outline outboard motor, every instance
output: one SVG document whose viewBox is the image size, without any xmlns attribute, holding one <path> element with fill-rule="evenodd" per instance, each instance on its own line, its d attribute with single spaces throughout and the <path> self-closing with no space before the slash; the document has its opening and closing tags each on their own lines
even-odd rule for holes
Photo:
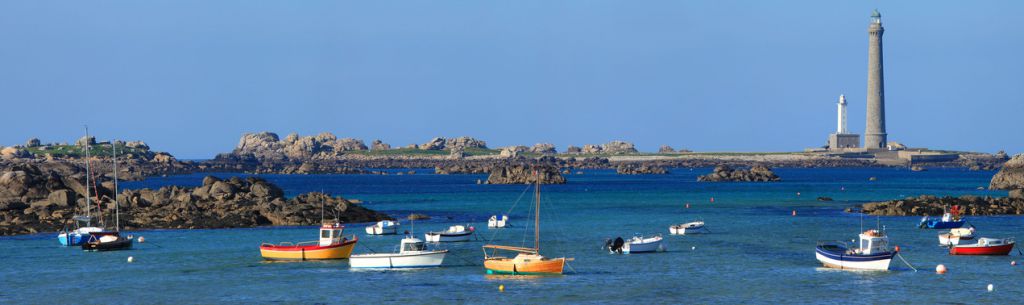
<svg viewBox="0 0 1024 305">
<path fill-rule="evenodd" d="M 624 242 L 623 238 L 619 237 L 617 237 L 612 243 L 609 249 L 612 252 L 621 254 L 622 252 L 622 248 L 624 244 Z"/>
</svg>

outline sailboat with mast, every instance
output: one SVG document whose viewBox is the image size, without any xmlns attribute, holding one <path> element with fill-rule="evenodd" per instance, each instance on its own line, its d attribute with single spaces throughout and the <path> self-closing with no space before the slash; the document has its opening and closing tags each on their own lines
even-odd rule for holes
<svg viewBox="0 0 1024 305">
<path fill-rule="evenodd" d="M 115 207 L 115 231 L 103 231 L 91 233 L 87 241 L 80 246 L 84 251 L 106 251 L 131 249 L 133 245 L 133 237 L 129 235 L 129 237 L 121 236 L 120 232 L 119 213 L 118 190 L 117 163 L 117 152 L 116 141 L 111 141 L 112 150 L 114 195 L 113 199 Z"/>
<path fill-rule="evenodd" d="M 92 226 L 93 219 L 90 212 L 91 208 L 90 179 L 91 181 L 90 160 L 90 154 L 91 146 L 89 142 L 89 135 L 88 128 L 86 125 L 85 130 L 85 141 L 83 148 L 85 156 L 84 161 L 85 161 L 86 175 L 85 192 L 86 204 L 85 215 L 76 215 L 72 217 L 75 227 L 72 231 L 66 224 L 57 237 L 58 240 L 62 246 L 76 246 L 81 244 L 87 240 L 92 233 L 104 231 L 101 227 Z"/>
<path fill-rule="evenodd" d="M 574 259 L 565 257 L 551 258 L 540 255 L 540 209 L 541 205 L 540 194 L 540 179 L 539 172 L 535 169 L 535 193 L 534 248 L 487 244 L 483 246 L 484 258 L 484 266 L 489 274 L 534 275 L 561 275 L 566 262 Z M 517 254 L 513 257 L 501 256 L 499 251 L 512 252 Z"/>
</svg>

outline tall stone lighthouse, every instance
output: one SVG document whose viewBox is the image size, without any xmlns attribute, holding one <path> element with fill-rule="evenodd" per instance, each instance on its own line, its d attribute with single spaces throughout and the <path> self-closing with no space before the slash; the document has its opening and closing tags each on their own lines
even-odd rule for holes
<svg viewBox="0 0 1024 305">
<path fill-rule="evenodd" d="M 875 9 L 871 16 L 871 21 L 868 29 L 869 39 L 868 75 L 867 90 L 866 127 L 864 136 L 865 140 L 864 148 L 870 150 L 887 149 L 887 137 L 885 125 L 883 62 L 882 53 L 882 38 L 884 30 L 881 23 L 881 14 Z"/>
</svg>

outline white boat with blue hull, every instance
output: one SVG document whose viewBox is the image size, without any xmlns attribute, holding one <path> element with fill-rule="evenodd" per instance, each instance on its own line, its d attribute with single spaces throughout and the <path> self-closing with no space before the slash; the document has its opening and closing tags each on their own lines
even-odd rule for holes
<svg viewBox="0 0 1024 305">
<path fill-rule="evenodd" d="M 816 257 L 825 267 L 848 270 L 872 270 L 883 271 L 888 270 L 892 259 L 898 252 L 889 250 L 888 245 L 888 238 L 882 231 L 876 230 L 869 230 L 859 235 L 860 239 L 859 247 L 850 248 L 843 242 L 819 242 L 816 248 Z"/>
</svg>

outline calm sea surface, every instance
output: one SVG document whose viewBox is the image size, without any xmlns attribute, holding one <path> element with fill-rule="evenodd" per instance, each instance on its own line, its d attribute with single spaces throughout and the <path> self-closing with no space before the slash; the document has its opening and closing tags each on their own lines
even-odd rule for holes
<svg viewBox="0 0 1024 305">
<path fill-rule="evenodd" d="M 53 233 L 0 238 L 0 303 L 343 303 L 836 303 L 1024 303 L 1024 266 L 1010 266 L 1012 260 L 1024 261 L 1015 249 L 1010 257 L 952 257 L 937 245 L 937 231 L 916 229 L 918 217 L 866 217 L 842 212 L 844 208 L 869 200 L 884 200 L 924 194 L 949 195 L 1007 195 L 976 188 L 987 185 L 994 172 L 936 169 L 917 173 L 902 169 L 776 169 L 784 183 L 697 183 L 696 177 L 711 170 L 707 169 L 674 169 L 670 175 L 623 176 L 610 171 L 586 171 L 584 175 L 570 175 L 568 185 L 543 186 L 542 254 L 575 257 L 567 275 L 544 277 L 487 276 L 482 266 L 482 241 L 442 244 L 451 251 L 442 268 L 399 271 L 359 271 L 349 269 L 346 261 L 269 263 L 261 260 L 257 246 L 262 242 L 315 240 L 318 231 L 312 227 L 203 230 L 161 230 L 132 232 L 147 239 L 130 251 L 91 253 L 59 246 Z M 512 245 L 532 242 L 532 231 L 526 232 L 531 203 L 525 185 L 476 185 L 485 175 L 432 175 L 426 169 L 415 175 L 263 175 L 292 195 L 317 190 L 365 201 L 365 206 L 399 217 L 415 212 L 430 215 L 433 219 L 414 223 L 416 234 L 467 223 L 476 227 L 479 238 Z M 860 230 L 862 219 L 865 227 L 874 227 L 879 220 L 903 254 L 920 272 L 894 259 L 892 272 L 847 272 L 820 268 L 813 252 L 817 240 L 852 240 Z M 637 234 L 664 234 L 668 252 L 651 254 L 611 255 L 601 249 L 604 239 Z M 982 237 L 1024 236 L 1022 217 L 970 217 Z M 364 236 L 362 224 L 349 224 L 347 233 L 361 236 L 355 252 L 390 251 L 399 243 L 400 236 Z M 202 174 L 158 178 L 123 184 L 130 188 L 201 184 Z M 668 225 L 704 218 L 713 234 L 694 236 L 668 236 Z M 515 228 L 490 230 L 485 227 L 488 216 L 509 211 Z M 940 263 L 951 269 L 947 275 L 936 275 L 933 268 Z M 818 202 L 818 195 L 836 199 L 831 202 Z M 402 230 L 413 229 L 404 220 Z M 996 291 L 985 291 L 990 282 Z M 133 255 L 135 263 L 125 263 Z"/>
</svg>

